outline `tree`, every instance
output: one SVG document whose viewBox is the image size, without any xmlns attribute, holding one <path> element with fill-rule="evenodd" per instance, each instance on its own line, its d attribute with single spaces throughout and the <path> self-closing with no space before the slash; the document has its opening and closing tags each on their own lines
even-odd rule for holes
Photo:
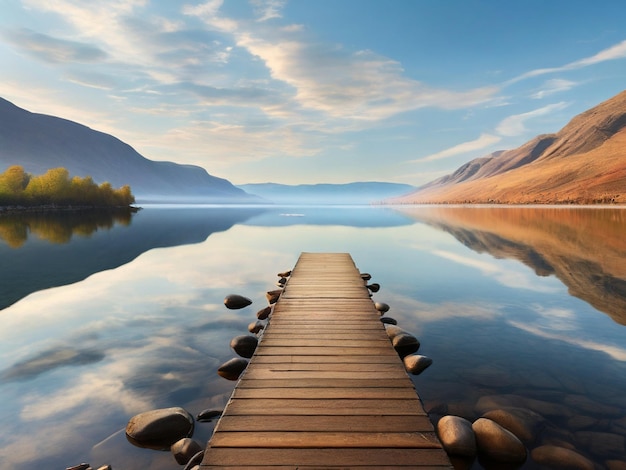
<svg viewBox="0 0 626 470">
<path fill-rule="evenodd" d="M 26 205 L 30 206 L 45 205 L 76 206 L 105 207 L 115 207 L 128 206 L 136 201 L 129 186 L 124 186 L 115 190 L 108 181 L 98 186 L 89 175 L 83 178 L 76 177 L 70 178 L 68 170 L 62 167 L 50 169 L 43 175 L 33 176 L 24 172 L 22 166 L 12 166 L 0 176 L 0 205 Z"/>
</svg>

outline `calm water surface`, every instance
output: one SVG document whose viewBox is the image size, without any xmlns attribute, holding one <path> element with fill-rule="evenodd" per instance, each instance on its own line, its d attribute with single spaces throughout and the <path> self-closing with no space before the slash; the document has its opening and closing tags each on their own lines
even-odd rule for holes
<svg viewBox="0 0 626 470">
<path fill-rule="evenodd" d="M 228 343 L 233 336 L 247 333 L 247 325 L 266 304 L 265 291 L 275 289 L 276 273 L 292 268 L 301 252 L 350 252 L 360 270 L 370 272 L 382 288 L 373 298 L 391 304 L 390 316 L 422 341 L 420 352 L 434 359 L 432 367 L 413 379 L 426 407 L 434 415 L 449 413 L 475 419 L 490 404 L 521 407 L 537 412 L 544 418 L 529 448 L 548 442 L 576 449 L 605 470 L 626 458 L 626 209 L 451 207 L 377 208 L 371 207 L 196 208 L 150 207 L 132 215 L 87 217 L 30 215 L 0 218 L 0 468 L 8 470 L 40 468 L 60 469 L 86 461 L 95 468 L 109 463 L 117 470 L 180 468 L 169 453 L 140 449 L 127 442 L 123 431 L 130 416 L 154 408 L 182 406 L 194 415 L 205 408 L 223 408 L 235 384 L 216 376 L 216 367 L 233 356 Z M 222 299 L 231 292 L 248 296 L 254 303 L 243 310 L 226 310 Z M 204 444 L 210 438 L 214 423 L 197 423 L 194 438 Z M 529 458 L 522 469 L 541 468 Z"/>
</svg>

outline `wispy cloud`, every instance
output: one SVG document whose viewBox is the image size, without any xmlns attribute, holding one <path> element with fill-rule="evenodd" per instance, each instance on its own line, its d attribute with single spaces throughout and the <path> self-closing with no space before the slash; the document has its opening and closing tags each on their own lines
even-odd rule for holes
<svg viewBox="0 0 626 470">
<path fill-rule="evenodd" d="M 556 67 L 537 69 L 527 72 L 516 77 L 507 82 L 506 85 L 516 83 L 522 80 L 548 74 L 563 72 L 582 68 L 608 61 L 626 58 L 626 40 L 624 40 L 589 57 L 574 61 L 559 67 Z"/>
<path fill-rule="evenodd" d="M 462 92 L 434 88 L 405 76 L 401 63 L 367 50 L 350 52 L 337 45 L 308 43 L 294 39 L 281 39 L 268 40 L 249 33 L 244 33 L 237 36 L 237 45 L 246 49 L 253 55 L 263 60 L 273 79 L 283 82 L 293 88 L 295 101 L 304 108 L 321 112 L 332 118 L 362 121 L 379 121 L 403 112 L 422 108 L 461 109 L 492 100 L 499 90 L 495 87 L 484 87 Z"/>
<path fill-rule="evenodd" d="M 567 91 L 578 85 L 578 83 L 571 81 L 563 79 L 552 79 L 546 81 L 539 90 L 532 94 L 530 98 L 537 99 L 542 99 L 548 96 L 552 95 L 556 93 Z"/>
<path fill-rule="evenodd" d="M 558 102 L 560 103 L 551 104 L 528 112 L 510 116 L 501 121 L 496 128 L 497 133 L 504 136 L 516 136 L 524 134 L 527 130 L 524 125 L 526 121 L 540 116 L 544 116 L 556 111 L 559 111 L 566 108 L 569 104 L 565 102 Z"/>
<path fill-rule="evenodd" d="M 3 35 L 14 47 L 40 60 L 51 63 L 95 62 L 105 60 L 108 55 L 101 49 L 93 45 L 86 43 L 55 38 L 50 36 L 27 29 L 21 29 L 19 30 L 6 33 Z"/>
<path fill-rule="evenodd" d="M 255 12 L 258 17 L 257 21 L 261 22 L 276 18 L 281 18 L 282 16 L 281 11 L 287 2 L 284 0 L 251 0 L 251 4 L 254 6 Z"/>
<path fill-rule="evenodd" d="M 459 144 L 444 150 L 413 161 L 414 162 L 424 162 L 438 160 L 466 153 L 484 149 L 499 142 L 501 138 L 492 134 L 484 133 L 477 139 Z"/>
</svg>

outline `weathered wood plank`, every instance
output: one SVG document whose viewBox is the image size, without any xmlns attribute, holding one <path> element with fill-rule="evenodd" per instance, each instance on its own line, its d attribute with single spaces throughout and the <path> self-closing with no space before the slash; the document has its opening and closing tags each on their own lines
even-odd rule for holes
<svg viewBox="0 0 626 470">
<path fill-rule="evenodd" d="M 237 388 L 277 388 L 281 387 L 292 388 L 309 388 L 311 389 L 338 387 L 343 388 L 347 387 L 354 388 L 379 388 L 383 387 L 392 388 L 407 388 L 407 383 L 405 378 L 399 379 L 365 379 L 361 378 L 355 379 L 333 379 L 310 378 L 298 379 L 294 378 L 286 379 L 250 379 L 245 376 L 237 383 Z M 312 390 L 313 396 L 316 391 Z"/>
<path fill-rule="evenodd" d="M 337 362 L 341 359 L 337 357 L 338 361 L 334 362 L 310 363 L 274 363 L 270 364 L 264 363 L 254 362 L 254 370 L 271 371 L 334 371 L 357 372 L 398 371 L 402 372 L 402 376 L 406 374 L 403 370 L 398 368 L 398 364 L 390 363 L 382 363 L 378 362 L 372 363 L 349 363 Z"/>
<path fill-rule="evenodd" d="M 287 364 L 292 364 L 309 363 L 318 364 L 328 362 L 350 364 L 348 363 L 387 364 L 397 364 L 397 359 L 396 355 L 375 356 L 373 355 L 351 356 L 311 356 L 294 354 L 281 356 L 277 355 L 269 355 L 255 356 L 253 360 L 255 364 L 276 364 L 280 363 Z"/>
<path fill-rule="evenodd" d="M 238 399 L 231 399 L 223 415 L 256 415 L 260 416 L 287 415 L 342 415 L 347 416 L 358 415 L 362 416 L 387 414 L 388 415 L 403 415 L 422 416 L 426 415 L 419 400 L 417 398 L 411 399 L 384 400 L 330 399 L 326 400 L 320 399 L 258 399 L 254 400 Z"/>
<path fill-rule="evenodd" d="M 443 466 L 448 469 L 452 468 L 446 454 L 440 449 L 375 449 L 371 452 L 361 449 L 348 448 L 342 449 L 260 449 L 255 448 L 241 449 L 213 448 L 209 447 L 205 453 L 202 468 L 212 465 L 248 466 L 254 468 L 269 462 L 275 465 L 288 465 L 298 469 L 307 466 L 334 468 L 369 466 L 376 468 L 387 466 L 392 462 L 396 466 L 410 466 L 415 469 L 424 466 Z"/>
<path fill-rule="evenodd" d="M 315 397 L 319 399 L 383 399 L 387 400 L 402 399 L 410 399 L 415 397 L 415 390 L 407 388 L 365 388 L 357 390 L 353 388 L 318 388 L 315 392 Z M 275 387 L 271 388 L 239 388 L 235 390 L 232 396 L 233 398 L 248 399 L 286 399 L 290 398 L 297 399 L 305 399 L 311 397 L 311 391 L 306 388 L 298 388 Z"/>
<path fill-rule="evenodd" d="M 352 378 L 357 379 L 400 379 L 406 377 L 406 372 L 402 370 L 385 370 L 361 372 L 357 371 L 317 370 L 318 371 L 306 370 L 272 370 L 256 368 L 250 368 L 245 375 L 249 379 L 280 379 L 299 378 L 303 379 L 307 378 L 316 379 L 348 379 Z"/>
<path fill-rule="evenodd" d="M 264 431 L 320 431 L 339 432 L 343 431 L 352 432 L 366 430 L 370 432 L 433 432 L 433 427 L 428 416 L 408 416 L 388 415 L 366 416 L 352 416 L 348 419 L 344 416 L 321 415 L 312 416 L 277 415 L 269 419 L 261 419 L 257 416 L 243 415 L 225 415 L 220 420 L 218 426 L 219 431 L 240 431 L 244 428 L 247 432 Z"/>
<path fill-rule="evenodd" d="M 442 448 L 434 432 L 416 432 L 412 433 L 390 432 L 308 432 L 304 431 L 296 432 L 231 432 L 223 431 L 216 434 L 211 443 L 211 447 L 276 448 L 297 448 L 301 449 L 312 448 L 416 448 L 425 449 Z"/>
</svg>

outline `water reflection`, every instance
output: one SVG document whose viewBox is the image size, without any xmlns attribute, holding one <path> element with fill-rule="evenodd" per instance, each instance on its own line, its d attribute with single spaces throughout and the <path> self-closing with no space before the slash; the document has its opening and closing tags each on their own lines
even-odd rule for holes
<svg viewBox="0 0 626 470">
<path fill-rule="evenodd" d="M 602 209 L 579 208 L 487 207 L 456 207 L 435 206 L 409 209 L 402 209 L 402 213 L 409 215 L 416 220 L 427 223 L 449 233 L 466 246 L 479 253 L 486 252 L 497 258 L 509 258 L 518 260 L 530 267 L 540 276 L 554 275 L 568 287 L 570 294 L 586 301 L 598 310 L 606 313 L 619 324 L 626 325 L 626 213 L 623 209 L 606 208 Z"/>
<path fill-rule="evenodd" d="M 126 211 L 116 212 L 104 211 L 66 212 L 38 214 L 14 214 L 0 217 L 0 237 L 5 243 L 0 243 L 0 258 L 5 269 L 0 269 L 0 311 L 30 293 L 56 286 L 71 284 L 103 270 L 115 268 L 129 262 L 145 251 L 155 248 L 202 242 L 212 233 L 227 230 L 233 226 L 263 212 L 262 208 L 247 207 L 231 208 L 214 208 L 209 215 L 206 209 L 190 207 L 180 207 L 167 210 L 143 210 L 137 213 Z"/>
<path fill-rule="evenodd" d="M 130 224 L 133 212 L 130 208 L 121 210 L 98 210 L 78 211 L 32 212 L 3 215 L 0 219 L 0 240 L 4 241 L 11 248 L 21 248 L 30 236 L 34 236 L 52 243 L 67 243 L 76 235 L 88 237 L 95 232 L 102 229 L 111 229 L 115 224 L 126 225 Z"/>
<path fill-rule="evenodd" d="M 144 209 L 127 225 L 94 232 L 90 238 L 76 237 L 63 246 L 29 239 L 19 251 L 5 247 L 1 257 L 13 252 L 32 257 L 22 273 L 27 285 L 48 262 L 73 267 L 72 284 L 35 292 L 0 312 L 0 455 L 3 469 L 62 468 L 88 460 L 95 468 L 108 463 L 114 468 L 164 470 L 176 467 L 171 454 L 136 448 L 126 441 L 123 430 L 129 418 L 140 411 L 180 405 L 194 415 L 205 408 L 223 408 L 235 384 L 217 377 L 216 368 L 234 355 L 229 346 L 230 338 L 245 333 L 257 310 L 266 305 L 265 292 L 274 288 L 275 273 L 291 268 L 302 251 L 350 252 L 360 270 L 370 272 L 382 287 L 373 298 L 391 304 L 389 315 L 421 339 L 421 352 L 434 359 L 434 364 L 414 381 L 428 409 L 476 418 L 491 403 L 504 403 L 542 413 L 545 426 L 535 439 L 552 439 L 577 448 L 603 470 L 609 469 L 608 460 L 626 460 L 626 451 L 620 447 L 626 436 L 626 329 L 580 299 L 569 295 L 556 274 L 567 265 L 571 279 L 590 278 L 576 270 L 599 264 L 601 272 L 623 280 L 624 258 L 616 261 L 622 214 L 615 214 L 617 227 L 607 224 L 593 255 L 588 234 L 576 233 L 576 223 L 566 224 L 560 236 L 570 248 L 544 248 L 558 243 L 525 213 L 518 215 L 450 212 L 449 217 L 428 207 L 418 213 L 371 209 L 350 216 L 347 211 L 296 209 Z M 247 295 L 254 304 L 241 310 L 226 310 L 222 300 L 231 292 Z M 194 438 L 204 445 L 211 435 L 213 423 L 197 423 Z M 3 282 L 10 279 L 18 257 L 0 267 Z M 561 260 L 569 251 L 589 263 Z M 494 218 L 493 227 L 475 225 L 483 218 Z M 526 238 L 514 238 L 526 227 L 535 227 Z M 541 468 L 530 459 L 522 469 L 533 470 Z M 550 224 L 553 217 L 538 212 L 535 216 Z M 88 272 L 92 274 L 78 283 L 74 280 Z M 567 240 L 589 240 L 580 246 Z M 108 258 L 119 264 L 107 269 Z M 525 215 L 527 223 L 513 221 Z"/>
</svg>

